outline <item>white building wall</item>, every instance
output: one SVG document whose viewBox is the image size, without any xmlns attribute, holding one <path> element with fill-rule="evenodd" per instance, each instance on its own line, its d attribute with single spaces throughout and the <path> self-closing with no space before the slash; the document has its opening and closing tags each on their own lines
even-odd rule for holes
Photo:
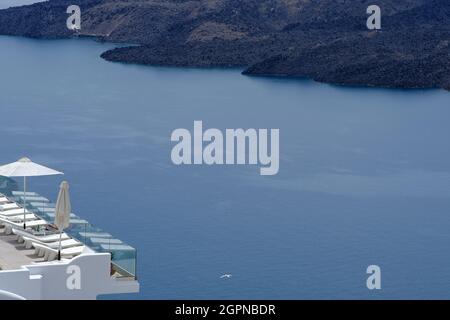
<svg viewBox="0 0 450 320">
<path fill-rule="evenodd" d="M 139 286 L 138 281 L 118 280 L 110 276 L 110 255 L 107 253 L 87 253 L 74 258 L 66 262 L 57 262 L 41 263 L 32 265 L 24 266 L 23 269 L 10 271 L 0 271 L 0 290 L 8 291 L 28 299 L 96 299 L 97 295 L 102 294 L 124 293 L 139 292 Z M 75 268 L 75 274 L 70 270 Z"/>
<path fill-rule="evenodd" d="M 42 295 L 41 292 L 41 284 L 40 280 L 35 279 L 31 280 L 29 271 L 26 269 L 19 269 L 21 270 L 5 271 L 0 271 L 0 290 L 13 293 L 17 295 L 21 296 L 27 299 L 40 299 Z"/>
</svg>

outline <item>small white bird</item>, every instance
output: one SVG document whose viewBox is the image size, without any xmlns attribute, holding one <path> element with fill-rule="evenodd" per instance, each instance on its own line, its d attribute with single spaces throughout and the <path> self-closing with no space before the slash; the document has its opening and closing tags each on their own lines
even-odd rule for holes
<svg viewBox="0 0 450 320">
<path fill-rule="evenodd" d="M 224 274 L 219 277 L 222 279 L 228 279 L 232 277 L 232 275 L 230 274 Z"/>
</svg>

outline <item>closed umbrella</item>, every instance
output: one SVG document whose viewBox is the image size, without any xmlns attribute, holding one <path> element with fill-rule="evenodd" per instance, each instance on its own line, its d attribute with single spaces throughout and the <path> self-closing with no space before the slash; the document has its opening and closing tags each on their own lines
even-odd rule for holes
<svg viewBox="0 0 450 320">
<path fill-rule="evenodd" d="M 56 204 L 55 213 L 55 219 L 54 223 L 57 227 L 60 233 L 59 245 L 58 256 L 58 260 L 62 259 L 61 258 L 61 247 L 62 233 L 65 228 L 69 227 L 70 223 L 70 219 L 71 207 L 69 192 L 69 186 L 68 182 L 64 181 L 60 184 L 60 189 L 57 200 Z"/>
<path fill-rule="evenodd" d="M 23 227 L 26 228 L 26 221 L 25 217 L 26 213 L 26 177 L 39 176 L 59 175 L 64 173 L 49 168 L 35 163 L 28 158 L 25 157 L 20 159 L 16 162 L 1 166 L 0 167 L 0 176 L 11 177 L 23 177 L 24 187 L 24 196 L 23 200 L 24 214 L 24 223 Z"/>
</svg>

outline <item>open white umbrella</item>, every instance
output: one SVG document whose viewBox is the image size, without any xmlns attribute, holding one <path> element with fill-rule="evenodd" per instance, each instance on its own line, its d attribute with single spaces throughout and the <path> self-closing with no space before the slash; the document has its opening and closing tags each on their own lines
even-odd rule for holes
<svg viewBox="0 0 450 320">
<path fill-rule="evenodd" d="M 24 157 L 20 159 L 16 162 L 1 166 L 0 169 L 0 176 L 11 177 L 23 177 L 24 181 L 24 196 L 23 200 L 24 214 L 24 223 L 23 227 L 26 228 L 26 218 L 25 220 L 26 212 L 26 177 L 39 176 L 59 175 L 63 173 L 32 162 L 29 158 Z"/>
<path fill-rule="evenodd" d="M 62 259 L 61 258 L 61 247 L 62 233 L 65 228 L 69 227 L 70 223 L 70 219 L 71 207 L 69 192 L 69 186 L 68 182 L 64 181 L 60 184 L 60 189 L 57 200 L 56 204 L 55 213 L 55 219 L 54 223 L 57 227 L 60 233 L 59 245 L 58 256 L 58 260 Z"/>
</svg>

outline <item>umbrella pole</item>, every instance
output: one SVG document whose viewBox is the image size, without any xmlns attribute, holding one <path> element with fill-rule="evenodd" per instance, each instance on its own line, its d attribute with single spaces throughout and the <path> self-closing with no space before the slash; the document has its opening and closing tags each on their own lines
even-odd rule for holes
<svg viewBox="0 0 450 320">
<path fill-rule="evenodd" d="M 23 200 L 24 214 L 24 218 L 23 225 L 24 231 L 26 228 L 26 178 L 24 175 L 24 192 L 23 196 L 24 196 Z"/>
<path fill-rule="evenodd" d="M 58 255 L 58 260 L 61 260 L 61 246 L 62 234 L 62 230 L 60 230 L 59 246 Z"/>
</svg>

